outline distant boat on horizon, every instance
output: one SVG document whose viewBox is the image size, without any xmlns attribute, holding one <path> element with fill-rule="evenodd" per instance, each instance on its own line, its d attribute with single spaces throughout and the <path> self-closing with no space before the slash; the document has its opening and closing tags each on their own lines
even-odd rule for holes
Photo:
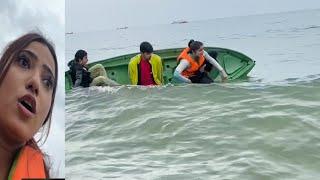
<svg viewBox="0 0 320 180">
<path fill-rule="evenodd" d="M 170 24 L 182 24 L 187 23 L 189 22 L 185 20 L 181 20 L 179 21 L 174 21 Z"/>
<path fill-rule="evenodd" d="M 118 27 L 117 30 L 129 29 L 128 28 L 128 26 L 123 26 L 125 27 Z"/>
</svg>

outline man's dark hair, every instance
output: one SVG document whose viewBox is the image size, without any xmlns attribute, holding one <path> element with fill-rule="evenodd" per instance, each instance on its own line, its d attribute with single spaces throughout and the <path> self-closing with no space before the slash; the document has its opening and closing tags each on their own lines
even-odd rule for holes
<svg viewBox="0 0 320 180">
<path fill-rule="evenodd" d="M 145 41 L 146 42 L 142 42 L 140 45 L 140 52 L 143 53 L 152 53 L 153 52 L 153 48 L 151 44 L 150 43 Z"/>
</svg>

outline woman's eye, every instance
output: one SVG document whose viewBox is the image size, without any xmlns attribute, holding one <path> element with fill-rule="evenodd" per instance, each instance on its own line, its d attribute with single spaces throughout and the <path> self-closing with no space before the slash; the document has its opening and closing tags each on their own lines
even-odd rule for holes
<svg viewBox="0 0 320 180">
<path fill-rule="evenodd" d="M 48 89 L 52 89 L 53 87 L 53 82 L 51 78 L 47 78 L 49 79 L 44 79 L 43 82 L 46 88 L 47 87 Z"/>
<path fill-rule="evenodd" d="M 28 59 L 25 57 L 22 56 L 18 58 L 18 62 L 19 66 L 25 69 L 30 69 L 30 64 L 29 59 Z"/>
</svg>

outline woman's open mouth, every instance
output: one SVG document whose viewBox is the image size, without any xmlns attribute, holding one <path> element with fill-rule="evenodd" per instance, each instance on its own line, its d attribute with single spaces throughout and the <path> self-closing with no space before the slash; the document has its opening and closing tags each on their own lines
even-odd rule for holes
<svg viewBox="0 0 320 180">
<path fill-rule="evenodd" d="M 26 95 L 18 99 L 18 108 L 23 115 L 29 118 L 35 115 L 36 113 L 36 103 L 35 98 L 31 95 Z"/>
</svg>

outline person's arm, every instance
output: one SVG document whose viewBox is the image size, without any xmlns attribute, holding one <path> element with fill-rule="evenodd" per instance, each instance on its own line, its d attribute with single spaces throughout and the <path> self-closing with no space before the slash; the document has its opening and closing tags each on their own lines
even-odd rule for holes
<svg viewBox="0 0 320 180">
<path fill-rule="evenodd" d="M 191 80 L 185 77 L 181 74 L 183 71 L 189 67 L 189 62 L 186 60 L 182 59 L 179 64 L 176 68 L 174 72 L 174 77 L 179 80 L 185 83 L 191 83 Z"/>
<path fill-rule="evenodd" d="M 227 80 L 228 75 L 227 74 L 225 71 L 218 62 L 205 51 L 204 52 L 204 56 L 207 61 L 208 61 L 215 67 L 220 71 L 222 78 L 223 81 Z"/>
<path fill-rule="evenodd" d="M 135 69 L 136 68 L 136 64 L 134 64 L 132 59 L 131 59 L 128 65 L 128 75 L 130 80 L 130 84 L 133 85 L 137 85 L 138 80 L 136 79 L 137 75 L 136 73 L 137 73 Z"/>
<path fill-rule="evenodd" d="M 78 68 L 76 70 L 76 80 L 74 86 L 75 87 L 81 86 L 80 85 L 82 81 L 82 71 L 83 73 L 82 69 Z"/>
<path fill-rule="evenodd" d="M 165 84 L 164 83 L 163 70 L 162 59 L 160 62 L 160 66 L 159 64 L 160 68 L 159 66 L 160 70 L 160 74 L 159 77 L 160 75 L 161 85 Z"/>
</svg>

